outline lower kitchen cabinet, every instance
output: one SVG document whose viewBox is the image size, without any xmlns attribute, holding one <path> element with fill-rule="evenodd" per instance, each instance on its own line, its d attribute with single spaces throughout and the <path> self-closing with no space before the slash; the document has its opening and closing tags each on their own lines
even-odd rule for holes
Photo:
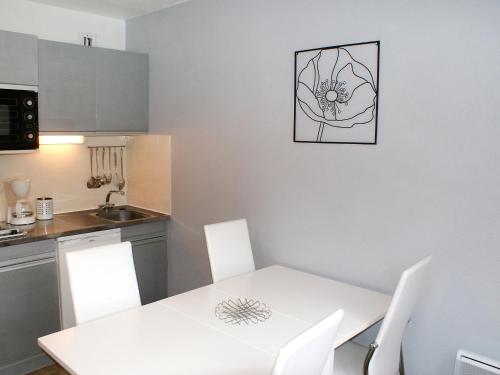
<svg viewBox="0 0 500 375">
<path fill-rule="evenodd" d="M 159 237 L 146 240 L 132 242 L 133 257 L 136 271 L 141 299 L 141 304 L 148 304 L 167 297 L 167 276 L 166 237 Z"/>
<path fill-rule="evenodd" d="M 55 249 L 56 245 L 54 240 L 44 240 L 0 248 L 0 375 L 19 375 L 31 372 L 51 364 L 52 360 L 40 350 L 37 344 L 38 338 L 61 330 L 60 318 L 58 278 Z M 150 223 L 132 225 L 121 228 L 122 241 L 130 241 L 132 245 L 133 255 L 141 300 L 142 304 L 147 304 L 167 297 L 167 247 L 166 220 Z"/>
<path fill-rule="evenodd" d="M 57 272 L 55 253 L 53 252 L 32 255 L 0 261 L 0 375 L 13 375 L 24 374 L 49 364 L 53 361 L 38 348 L 37 338 L 60 330 L 59 312 L 59 302 Z M 30 249 L 38 246 L 36 242 L 28 244 L 2 248 L 8 251 L 13 249 L 13 253 L 30 253 Z M 42 241 L 40 245 L 42 249 L 48 245 Z M 26 252 L 22 251 L 24 246 Z"/>
<path fill-rule="evenodd" d="M 132 245 L 133 256 L 141 299 L 143 305 L 163 299 L 167 297 L 167 253 L 166 222 L 156 222 L 154 223 L 143 224 L 122 228 L 122 241 L 130 241 Z"/>
</svg>

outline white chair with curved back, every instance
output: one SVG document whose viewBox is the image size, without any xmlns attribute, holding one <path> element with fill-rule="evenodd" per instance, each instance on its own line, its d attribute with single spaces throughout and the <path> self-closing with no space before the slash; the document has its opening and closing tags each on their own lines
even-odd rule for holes
<svg viewBox="0 0 500 375">
<path fill-rule="evenodd" d="M 427 257 L 403 272 L 386 315 L 376 339 L 371 345 L 369 349 L 350 341 L 336 349 L 333 375 L 389 375 L 404 374 L 404 368 L 402 352 L 402 343 L 404 332 L 413 309 L 416 303 L 432 257 Z"/>
<path fill-rule="evenodd" d="M 246 219 L 241 219 L 237 220 L 206 225 L 204 227 L 213 281 L 215 282 L 244 273 L 254 271 L 255 267 Z"/>
<path fill-rule="evenodd" d="M 68 272 L 69 284 L 74 308 L 76 323 L 78 325 L 88 321 L 135 307 L 141 306 L 141 303 L 130 241 L 116 244 L 101 246 L 83 250 L 69 252 L 65 254 Z"/>
<path fill-rule="evenodd" d="M 283 347 L 280 351 L 277 358 L 272 375 L 321 375 L 327 361 L 330 357 L 336 334 L 344 313 L 341 309 L 320 322 L 298 336 Z"/>
</svg>

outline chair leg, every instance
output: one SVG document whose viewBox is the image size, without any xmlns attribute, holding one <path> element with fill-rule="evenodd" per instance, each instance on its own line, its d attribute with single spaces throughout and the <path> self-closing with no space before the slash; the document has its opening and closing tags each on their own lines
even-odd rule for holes
<svg viewBox="0 0 500 375">
<path fill-rule="evenodd" d="M 400 364 L 399 369 L 400 375 L 405 375 L 404 361 L 403 356 L 403 348 L 401 344 L 400 357 Z"/>
<path fill-rule="evenodd" d="M 372 343 L 369 348 L 369 350 L 365 358 L 363 369 L 363 375 L 369 375 L 368 372 L 369 365 L 374 353 L 378 346 L 378 344 L 374 343 Z M 403 356 L 403 348 L 401 344 L 400 354 L 400 358 L 399 371 L 400 375 L 405 375 L 404 361 Z"/>
<path fill-rule="evenodd" d="M 363 375 L 369 375 L 368 373 L 369 365 L 375 351 L 378 347 L 378 344 L 374 342 L 375 343 L 370 344 L 368 353 L 366 355 L 363 367 Z"/>
</svg>

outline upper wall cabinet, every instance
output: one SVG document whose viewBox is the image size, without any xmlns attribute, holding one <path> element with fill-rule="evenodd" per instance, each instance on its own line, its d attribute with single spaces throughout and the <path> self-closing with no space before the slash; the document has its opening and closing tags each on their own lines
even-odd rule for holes
<svg viewBox="0 0 500 375">
<path fill-rule="evenodd" d="M 148 128 L 148 90 L 149 86 L 148 77 L 148 56 L 144 54 L 98 48 L 96 51 L 97 61 L 97 132 L 114 132 L 118 131 L 131 132 L 145 132 Z"/>
<path fill-rule="evenodd" d="M 96 132 L 101 133 L 110 132 L 117 133 L 148 132 L 148 89 L 149 85 L 148 56 L 144 54 L 75 45 L 71 44 L 39 40 L 39 98 L 40 132 Z"/>
<path fill-rule="evenodd" d="M 51 131 L 72 132 L 76 131 L 87 132 L 94 132 L 96 128 L 96 76 L 95 72 L 96 56 L 95 49 L 64 43 L 40 40 L 39 45 L 39 107 L 40 131 Z"/>
<path fill-rule="evenodd" d="M 31 85 L 38 85 L 37 50 L 37 37 L 33 35 L 23 34 L 4 31 L 0 31 L 0 83 L 8 84 Z"/>
</svg>

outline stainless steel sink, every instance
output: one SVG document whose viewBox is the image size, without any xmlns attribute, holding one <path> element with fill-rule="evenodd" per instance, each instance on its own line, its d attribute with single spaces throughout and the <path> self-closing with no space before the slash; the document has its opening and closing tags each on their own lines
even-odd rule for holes
<svg viewBox="0 0 500 375">
<path fill-rule="evenodd" d="M 143 213 L 125 208 L 112 208 L 114 209 L 109 209 L 97 212 L 95 215 L 101 218 L 112 221 L 119 222 L 131 221 L 146 218 L 149 216 Z"/>
</svg>

